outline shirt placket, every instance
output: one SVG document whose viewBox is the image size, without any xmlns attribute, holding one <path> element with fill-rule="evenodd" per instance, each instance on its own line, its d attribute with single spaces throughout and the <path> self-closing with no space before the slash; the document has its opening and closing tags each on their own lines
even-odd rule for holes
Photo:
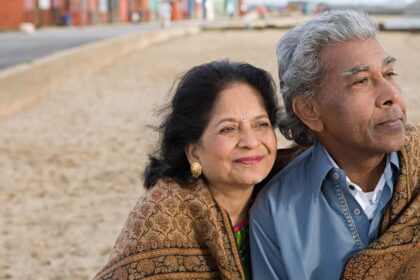
<svg viewBox="0 0 420 280">
<path fill-rule="evenodd" d="M 334 170 L 332 174 L 333 183 L 336 195 L 341 209 L 345 218 L 347 226 L 355 242 L 356 246 L 360 249 L 364 248 L 364 246 L 359 233 L 356 226 L 353 218 L 351 214 L 350 209 L 346 200 L 343 192 L 340 187 L 340 175 L 338 170 Z"/>
</svg>

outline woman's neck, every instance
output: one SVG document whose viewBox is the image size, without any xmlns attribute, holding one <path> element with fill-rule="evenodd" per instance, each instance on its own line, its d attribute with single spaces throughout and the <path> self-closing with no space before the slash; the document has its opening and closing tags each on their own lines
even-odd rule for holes
<svg viewBox="0 0 420 280">
<path fill-rule="evenodd" d="M 232 224 L 234 227 L 244 220 L 248 213 L 249 208 L 252 194 L 253 190 L 253 186 L 223 186 L 211 185 L 209 184 L 210 191 L 217 202 L 221 207 L 227 211 L 230 217 Z"/>
</svg>

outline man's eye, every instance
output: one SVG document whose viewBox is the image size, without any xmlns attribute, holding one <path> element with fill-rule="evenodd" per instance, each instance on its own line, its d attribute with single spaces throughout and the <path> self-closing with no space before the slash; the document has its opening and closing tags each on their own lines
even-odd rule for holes
<svg viewBox="0 0 420 280">
<path fill-rule="evenodd" d="M 398 74 L 392 71 L 385 73 L 385 76 L 389 78 L 392 78 L 393 76 L 397 76 Z"/>
<path fill-rule="evenodd" d="M 364 79 L 357 80 L 357 81 L 352 84 L 354 85 L 362 85 L 366 83 L 367 83 L 368 79 L 366 78 L 362 78 Z"/>
</svg>

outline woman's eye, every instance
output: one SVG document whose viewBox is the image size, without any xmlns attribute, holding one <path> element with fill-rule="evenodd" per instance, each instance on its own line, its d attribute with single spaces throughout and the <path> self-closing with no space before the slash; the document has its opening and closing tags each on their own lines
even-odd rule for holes
<svg viewBox="0 0 420 280">
<path fill-rule="evenodd" d="M 236 128 L 232 126 L 228 127 L 225 127 L 220 130 L 220 133 L 228 133 L 232 132 L 236 130 Z"/>
<path fill-rule="evenodd" d="M 271 124 L 268 122 L 260 122 L 256 124 L 256 127 L 260 128 L 264 128 L 271 127 Z"/>
</svg>

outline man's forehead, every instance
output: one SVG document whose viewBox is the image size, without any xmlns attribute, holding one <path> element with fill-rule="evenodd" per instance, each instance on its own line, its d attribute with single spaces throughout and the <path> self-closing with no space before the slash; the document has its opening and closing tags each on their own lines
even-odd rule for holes
<svg viewBox="0 0 420 280">
<path fill-rule="evenodd" d="M 320 61 L 324 68 L 332 71 L 336 70 L 339 74 L 357 67 L 363 68 L 375 66 L 380 66 L 394 61 L 396 60 L 388 55 L 376 39 L 371 38 L 364 40 L 352 40 L 335 44 L 325 45 L 320 52 Z"/>
</svg>

